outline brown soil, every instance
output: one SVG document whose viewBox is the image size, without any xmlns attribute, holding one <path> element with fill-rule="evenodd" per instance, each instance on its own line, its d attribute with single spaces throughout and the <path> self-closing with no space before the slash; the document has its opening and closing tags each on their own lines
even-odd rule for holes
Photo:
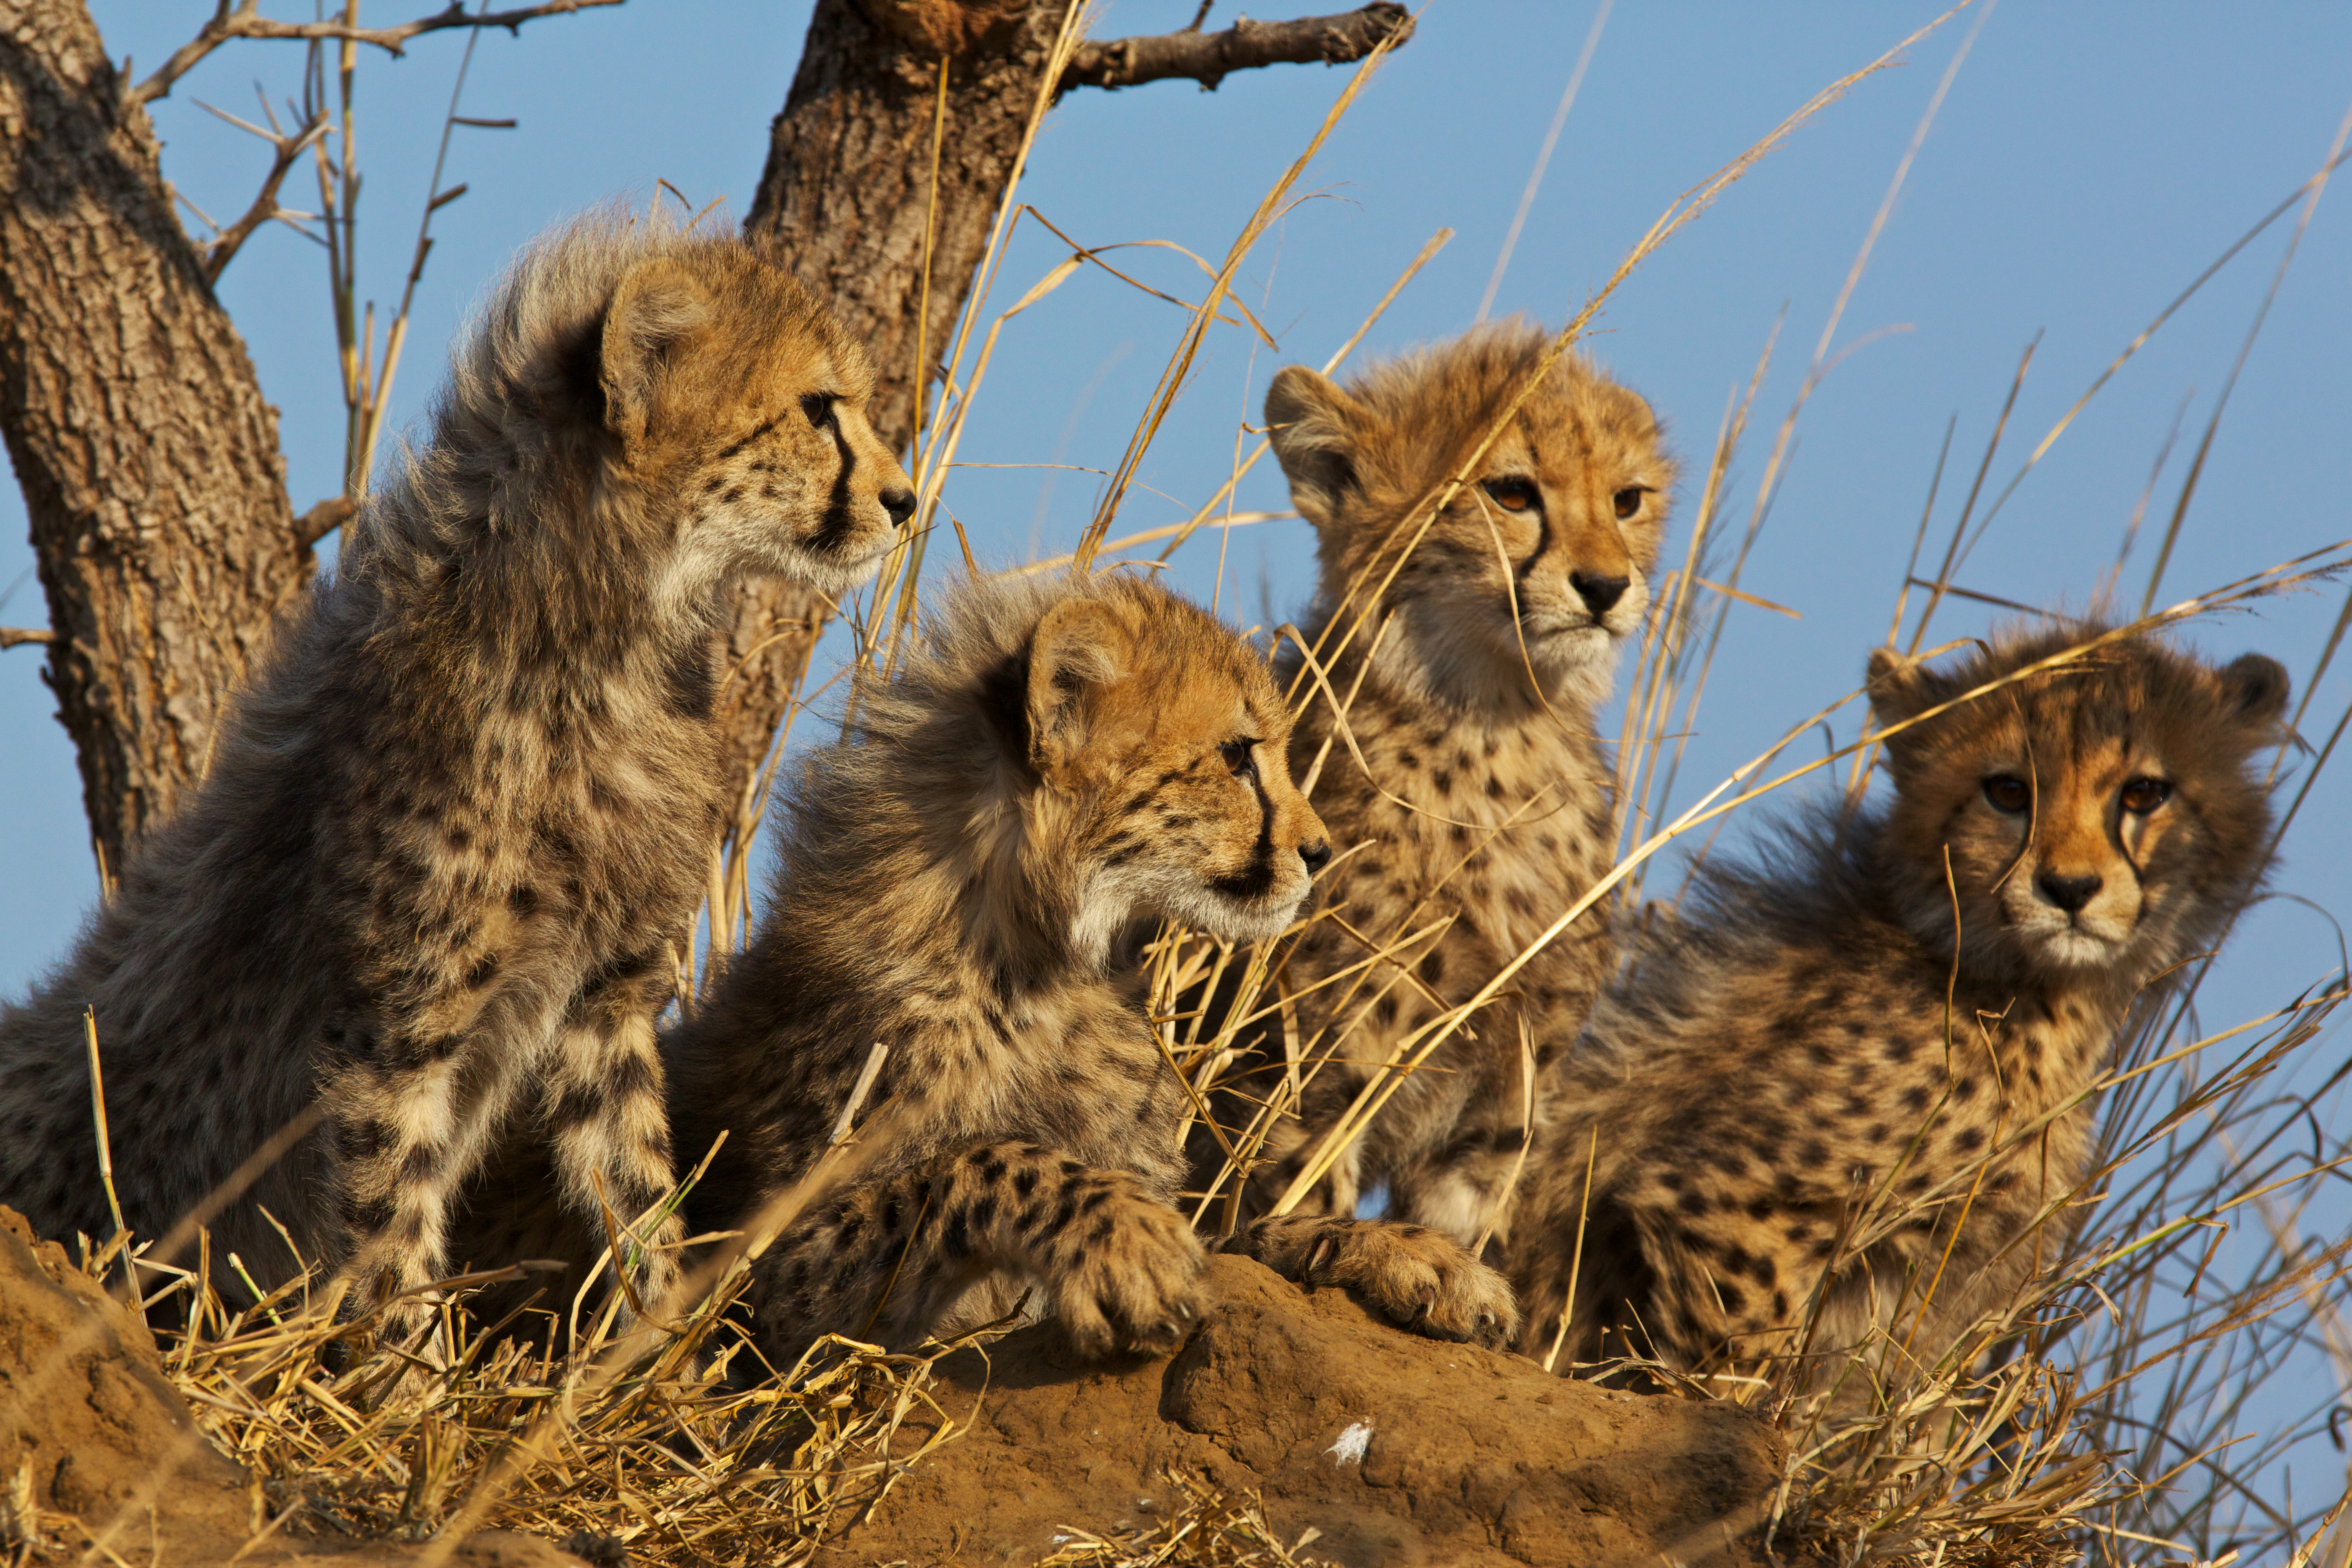
<svg viewBox="0 0 2352 1568">
<path fill-rule="evenodd" d="M 1251 1261 L 1219 1258 L 1209 1279 L 1217 1303 L 1173 1358 L 1084 1364 L 1050 1324 L 942 1360 L 939 1396 L 964 1432 L 903 1474 L 874 1513 L 821 1555 L 827 1563 L 1031 1563 L 1052 1552 L 1073 1525 L 1103 1536 L 1158 1526 L 1181 1500 L 1176 1476 L 1262 1495 L 1267 1521 L 1285 1542 L 1318 1530 L 1307 1555 L 1344 1564 L 1549 1564 L 1762 1563 L 1748 1536 L 1769 1506 L 1781 1455 L 1761 1421 L 1723 1404 L 1613 1393 L 1549 1376 L 1524 1359 L 1401 1334 L 1339 1291 L 1304 1292 Z M 166 1377 L 148 1330 L 10 1211 L 0 1207 L 0 1561 L 112 1561 L 129 1568 L 239 1562 L 272 1568 L 395 1568 L 418 1549 L 273 1532 L 255 1542 L 269 1514 L 246 1472 L 209 1446 Z M 530 1536 L 486 1533 L 457 1554 L 462 1568 L 580 1568 L 580 1560 Z"/>
<path fill-rule="evenodd" d="M 973 1426 L 904 1475 L 866 1523 L 845 1535 L 837 1562 L 921 1564 L 1034 1563 L 1075 1526 L 1101 1535 L 1157 1525 L 1178 1496 L 1171 1472 L 1196 1474 L 1220 1488 L 1260 1490 L 1273 1531 L 1286 1542 L 1316 1528 L 1307 1555 L 1355 1565 L 1461 1564 L 1754 1563 L 1764 1559 L 1748 1536 L 1763 1517 L 1780 1471 L 1779 1445 L 1760 1419 L 1724 1404 L 1616 1393 L 1556 1378 L 1522 1358 L 1413 1338 L 1385 1325 L 1340 1291 L 1305 1292 L 1251 1261 L 1215 1258 L 1210 1281 L 1217 1304 L 1173 1358 L 1084 1364 L 1050 1324 L 942 1361 L 947 1410 Z"/>
<path fill-rule="evenodd" d="M 178 1393 L 167 1382 L 147 1326 L 74 1267 L 58 1244 L 36 1241 L 22 1216 L 0 1206 L 0 1562 L 26 1547 L 30 1562 L 115 1562 L 134 1567 L 226 1563 L 267 1521 L 267 1512 L 245 1472 L 206 1443 Z M 394 1545 L 354 1546 L 280 1533 L 245 1552 L 240 1562 L 271 1568 L 393 1568 L 418 1549 Z M 455 1556 L 465 1568 L 580 1568 L 580 1561 L 535 1538 L 494 1531 L 471 1538 Z"/>
</svg>

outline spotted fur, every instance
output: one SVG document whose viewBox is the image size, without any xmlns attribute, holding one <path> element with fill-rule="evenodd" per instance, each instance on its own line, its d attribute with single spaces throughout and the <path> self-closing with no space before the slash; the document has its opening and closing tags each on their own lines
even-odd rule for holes
<svg viewBox="0 0 2352 1568">
<path fill-rule="evenodd" d="M 862 353 L 782 268 L 740 242 L 608 211 L 551 233 L 521 256 L 459 342 L 426 436 L 347 528 L 339 573 L 310 593 L 218 734 L 208 776 L 183 812 L 142 849 L 68 960 L 23 1004 L 0 1010 L 0 1196 L 47 1235 L 112 1233 L 95 1152 L 81 1011 L 95 1008 L 117 1188 L 130 1226 L 152 1240 L 313 1105 L 323 1121 L 215 1220 L 215 1258 L 233 1253 L 265 1288 L 296 1269 L 273 1215 L 305 1257 L 370 1289 L 417 1288 L 444 1270 L 458 1187 L 501 1146 L 528 1145 L 552 1169 L 562 1200 L 600 1229 L 598 1188 L 625 1222 L 647 1211 L 673 1180 L 654 1016 L 693 911 L 726 778 L 711 713 L 722 605 L 740 574 L 777 572 L 837 589 L 867 572 L 912 504 L 904 474 L 865 422 L 872 373 Z M 650 1288 L 669 1279 L 676 1221 L 643 1237 Z"/>
<path fill-rule="evenodd" d="M 1251 1198 L 1261 1208 L 1287 1188 L 1330 1127 L 1410 1035 L 1479 990 L 1592 886 L 1612 863 L 1615 823 L 1610 761 L 1593 729 L 1621 643 L 1643 625 L 1675 470 L 1647 404 L 1574 356 L 1558 360 L 1474 463 L 1478 444 L 1539 365 L 1550 340 L 1528 323 L 1508 322 L 1376 368 L 1343 389 L 1301 366 L 1283 370 L 1269 391 L 1265 417 L 1299 510 L 1318 530 L 1321 585 L 1302 635 L 1323 666 L 1292 739 L 1292 758 L 1331 831 L 1339 859 L 1321 882 L 1328 914 L 1304 935 L 1283 974 L 1301 1048 L 1330 1058 L 1307 1079 L 1302 1105 L 1273 1123 Z M 1596 908 L 1540 952 L 1499 995 L 1402 1088 L 1303 1210 L 1350 1214 L 1364 1189 L 1385 1183 L 1391 1213 L 1470 1242 L 1490 1225 L 1507 1231 L 1509 1177 L 1526 1133 L 1522 1026 L 1541 1064 L 1573 1039 L 1610 962 L 1605 918 Z M 1286 1061 L 1236 1071 L 1223 1117 L 1238 1131 L 1280 1094 Z M 1368 954 L 1435 923 L 1444 927 L 1365 969 Z M 1468 480 L 1432 521 L 1431 501 L 1456 476 Z M 1297 680 L 1304 659 L 1286 647 L 1276 668 Z M 1339 737 L 1335 696 L 1364 764 Z M 1223 1152 L 1196 1138 L 1201 1163 L 1213 1168 Z"/>
<path fill-rule="evenodd" d="M 868 1109 L 876 1146 L 850 1183 L 792 1222 L 761 1259 L 753 1296 L 767 1353 L 785 1356 L 828 1330 L 904 1343 L 1006 1301 L 1005 1281 L 1032 1282 L 1084 1351 L 1167 1347 L 1193 1314 L 1202 1245 L 1175 1208 L 1186 1096 L 1143 1009 L 1135 933 L 1164 920 L 1248 942 L 1288 927 L 1328 852 L 1322 826 L 1291 782 L 1284 757 L 1289 722 L 1261 659 L 1209 616 L 1144 578 L 1109 576 L 987 579 L 955 589 L 895 679 L 863 680 L 850 700 L 850 737 L 813 753 L 779 801 L 788 818 L 769 917 L 709 1001 L 667 1038 L 674 1121 L 692 1156 L 730 1134 L 689 1207 L 698 1229 L 750 1227 L 822 1154 L 874 1047 L 887 1047 Z M 1499 1278 L 1435 1236 L 1304 1238 L 1292 1227 L 1246 1235 L 1234 1245 L 1303 1276 L 1360 1284 L 1393 1315 L 1460 1338 L 1516 1321 Z"/>
<path fill-rule="evenodd" d="M 1633 1352 L 1693 1366 L 1785 1352 L 1817 1287 L 1824 1293 L 1810 1347 L 1834 1363 L 1901 1318 L 1885 1373 L 1906 1376 L 1905 1354 L 1932 1364 L 1982 1310 L 2011 1294 L 2060 1250 L 2093 1147 L 2093 1089 L 2134 1000 L 2157 996 L 2179 962 L 2209 948 L 2261 875 L 2271 819 L 2253 761 L 2277 740 L 2288 679 L 2275 661 L 2251 654 L 2219 670 L 2153 640 L 2132 637 L 1927 720 L 1887 742 L 1893 800 L 1852 818 L 1821 814 L 1781 827 L 1755 864 L 1706 868 L 1682 919 L 1661 921 L 1642 937 L 1564 1068 L 1559 1105 L 1531 1172 L 1528 1222 L 1513 1240 L 1511 1268 L 1528 1294 L 1529 1349 L 1548 1350 L 1579 1269 L 1565 1348 L 1571 1360 Z M 1874 655 L 1870 689 L 1878 721 L 1895 724 L 2071 647 L 2084 633 L 2015 634 L 1942 670 Z"/>
</svg>

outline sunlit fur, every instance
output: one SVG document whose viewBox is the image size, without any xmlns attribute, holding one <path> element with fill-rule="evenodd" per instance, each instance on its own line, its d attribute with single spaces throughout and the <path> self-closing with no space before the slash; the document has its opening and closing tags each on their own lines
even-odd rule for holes
<svg viewBox="0 0 2352 1568">
<path fill-rule="evenodd" d="M 2127 1011 L 2212 943 L 2258 881 L 2270 833 L 2261 754 L 2278 741 L 2288 679 L 2275 661 L 2251 654 L 2219 670 L 2153 639 L 2135 637 L 1922 721 L 1886 742 L 1894 798 L 1851 819 L 1819 814 L 1774 831 L 1756 864 L 1709 866 L 1682 911 L 1645 931 L 1570 1059 L 1510 1261 L 1529 1306 L 1528 1349 L 1549 1348 L 1585 1229 L 1568 1355 L 1638 1351 L 1686 1365 L 1788 1350 L 1853 1202 L 1870 1240 L 1829 1279 L 1813 1340 L 1817 1381 L 1835 1377 L 1877 1329 L 1894 1331 L 1871 1358 L 1878 1374 L 1897 1380 L 1937 1360 L 1985 1308 L 2005 1300 L 2063 1249 L 2067 1210 L 2035 1234 L 2036 1215 L 2074 1200 L 2089 1173 L 2096 1084 Z M 1871 664 L 1874 719 L 1892 726 L 2086 640 L 2097 627 L 2008 636 L 1939 669 L 1879 653 Z M 2040 888 L 2052 878 L 2100 879 L 2073 915 Z M 1989 779 L 2023 782 L 2032 809 L 2009 813 L 1986 798 Z M 2170 793 L 2145 815 L 2126 809 L 2137 779 L 2162 782 Z"/>
<path fill-rule="evenodd" d="M 744 1226 L 818 1156 L 875 1045 L 889 1048 L 868 1106 L 886 1140 L 854 1184 L 793 1225 L 763 1259 L 754 1300 L 772 1357 L 831 1330 L 906 1342 L 934 1328 L 991 1277 L 1033 1279 L 1083 1350 L 1167 1345 L 1191 1318 L 1202 1247 L 1169 1200 L 1181 1171 L 1177 1131 L 1188 1101 L 1146 1015 L 1131 933 L 1166 917 L 1235 941 L 1280 931 L 1304 900 L 1325 836 L 1283 762 L 1288 722 L 1261 658 L 1212 617 L 1145 578 L 1009 577 L 961 584 L 930 616 L 893 679 L 863 678 L 851 698 L 848 738 L 810 753 L 782 792 L 782 857 L 768 918 L 714 994 L 666 1039 L 675 1120 L 689 1159 L 728 1132 L 728 1142 L 689 1201 L 698 1228 Z M 1469 1265 L 1469 1283 L 1508 1302 L 1496 1277 Z M 1455 1293 L 1439 1304 L 1456 1317 L 1483 1304 Z"/>
<path fill-rule="evenodd" d="M 554 1193 L 601 1229 L 596 1187 L 625 1216 L 656 1201 L 673 1176 L 652 1018 L 697 899 L 727 779 L 710 712 L 725 591 L 741 573 L 782 572 L 835 586 L 870 568 L 907 500 L 905 477 L 863 420 L 872 374 L 861 353 L 785 272 L 739 241 L 612 211 L 557 230 L 521 256 L 461 338 L 424 435 L 346 529 L 338 574 L 308 595 L 216 736 L 208 773 L 182 813 L 142 848 L 67 963 L 0 1020 L 0 1195 L 47 1235 L 112 1233 L 96 1154 L 81 1010 L 94 1005 L 117 1191 L 132 1230 L 154 1240 L 314 1102 L 325 1121 L 215 1221 L 214 1282 L 235 1293 L 230 1252 L 266 1288 L 295 1268 L 266 1208 L 306 1257 L 370 1286 L 417 1287 L 444 1268 L 461 1184 L 502 1147 L 528 1146 L 554 1173 Z M 816 395 L 837 398 L 822 426 L 808 416 Z M 671 1259 L 653 1253 L 646 1274 L 657 1287 Z"/>
<path fill-rule="evenodd" d="M 1365 585 L 1347 613 L 1373 605 L 1372 625 L 1391 615 L 1401 621 L 1371 657 L 1381 685 L 1435 712 L 1507 715 L 1550 705 L 1584 715 L 1607 693 L 1620 645 L 1643 625 L 1675 472 L 1649 405 L 1573 353 L 1560 357 L 1472 464 L 1481 442 L 1549 350 L 1549 334 L 1514 320 L 1377 365 L 1342 387 L 1302 366 L 1284 369 L 1267 393 L 1266 419 L 1298 510 L 1317 528 L 1320 570 L 1312 631 L 1327 626 L 1360 581 Z M 1572 580 L 1625 582 L 1606 612 L 1597 613 Z M 1491 491 L 1514 480 L 1532 485 L 1538 503 L 1515 512 Z M 1432 521 L 1429 507 L 1449 479 L 1466 480 Z M 1630 489 L 1641 493 L 1632 516 L 1618 518 L 1615 497 Z"/>
<path fill-rule="evenodd" d="M 2272 741 L 2271 724 L 2285 700 L 2286 679 L 2273 661 L 2252 655 L 2217 674 L 2147 641 L 2097 655 L 2085 671 L 2058 669 L 1937 718 L 1888 742 L 1888 765 L 1897 787 L 1886 830 L 1914 861 L 1934 870 L 1948 848 L 1952 879 L 1911 878 L 1904 910 L 1908 926 L 1925 941 L 1950 944 L 1957 889 L 1962 963 L 1972 971 L 2024 984 L 2136 986 L 2202 945 L 2253 858 L 2266 819 L 2263 792 L 2241 769 L 2250 748 Z M 1979 657 L 1945 671 L 1904 664 L 1883 652 L 1871 662 L 1874 710 L 1887 724 L 1954 699 L 2004 670 L 2060 651 L 2086 634 L 2068 631 L 2003 640 L 1997 663 Z M 2167 782 L 2171 797 L 2152 813 L 2132 813 L 2121 805 L 2125 785 L 2140 777 Z M 1986 780 L 2011 776 L 2029 784 L 2026 809 L 2005 813 L 1987 799 Z M 2052 889 L 2089 878 L 2098 886 L 2078 911 L 2061 907 Z"/>
<path fill-rule="evenodd" d="M 1513 321 L 1373 368 L 1343 389 L 1298 366 L 1282 371 L 1269 392 L 1265 417 L 1298 509 L 1318 531 L 1320 584 L 1302 635 L 1320 654 L 1370 776 L 1336 736 L 1330 698 L 1312 695 L 1292 741 L 1293 768 L 1304 776 L 1321 761 L 1313 794 L 1339 856 L 1322 885 L 1336 915 L 1308 931 L 1286 970 L 1300 1037 L 1336 1058 L 1309 1082 L 1298 1119 L 1274 1126 L 1252 1201 L 1271 1202 L 1394 1047 L 1437 1014 L 1469 998 L 1590 889 L 1613 860 L 1612 767 L 1594 729 L 1622 643 L 1642 627 L 1675 471 L 1648 405 L 1575 355 L 1559 358 L 1497 430 L 1500 415 L 1542 363 L 1549 335 Z M 1610 963 L 1604 916 L 1595 909 L 1534 957 L 1503 993 L 1402 1087 L 1307 1206 L 1345 1214 L 1370 1185 L 1386 1184 L 1392 1213 L 1469 1241 L 1489 1226 L 1507 1229 L 1509 1176 L 1525 1131 L 1521 1025 L 1541 1062 L 1571 1042 Z M 1222 1118 L 1244 1124 L 1274 1088 L 1279 1066 L 1238 1073 Z M 1450 918 L 1452 926 L 1355 976 L 1320 985 L 1406 933 Z M 1431 521 L 1434 498 L 1456 476 L 1469 481 Z M 1286 647 L 1276 670 L 1295 679 L 1303 659 Z M 1204 1176 L 1223 1149 L 1196 1138 Z"/>
</svg>

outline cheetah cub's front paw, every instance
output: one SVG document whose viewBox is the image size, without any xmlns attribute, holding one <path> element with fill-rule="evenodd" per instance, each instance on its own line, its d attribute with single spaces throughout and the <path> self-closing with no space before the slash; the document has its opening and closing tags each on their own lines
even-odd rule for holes
<svg viewBox="0 0 2352 1568">
<path fill-rule="evenodd" d="M 1118 1350 L 1157 1355 L 1174 1352 L 1190 1331 L 1200 1311 L 1200 1275 L 1205 1262 L 1202 1246 L 1181 1214 L 1121 1183 L 1088 1192 L 1068 1229 L 1055 1247 L 1050 1288 L 1056 1314 L 1079 1353 L 1092 1359 Z"/>
<path fill-rule="evenodd" d="M 1516 1336 L 1521 1317 L 1508 1282 L 1449 1237 L 1420 1226 L 1385 1222 L 1292 1216 L 1262 1220 L 1227 1240 L 1220 1249 L 1252 1257 L 1297 1282 L 1354 1289 L 1392 1322 L 1429 1337 L 1501 1349 Z"/>
</svg>

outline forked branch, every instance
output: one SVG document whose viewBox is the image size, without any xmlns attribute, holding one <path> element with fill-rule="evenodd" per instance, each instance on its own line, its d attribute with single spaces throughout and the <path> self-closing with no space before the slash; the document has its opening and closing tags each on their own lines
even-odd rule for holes
<svg viewBox="0 0 2352 1568">
<path fill-rule="evenodd" d="M 1376 0 L 1353 12 L 1269 23 L 1243 18 L 1223 32 L 1202 33 L 1198 16 L 1191 28 L 1172 33 L 1081 44 L 1058 83 L 1058 93 L 1081 86 L 1115 89 L 1161 79 L 1190 79 L 1213 91 L 1229 73 L 1280 63 L 1351 64 L 1363 58 L 1383 43 L 1402 44 L 1412 37 L 1414 25 L 1408 8 L 1391 0 Z"/>
<path fill-rule="evenodd" d="M 423 34 L 457 27 L 504 27 L 513 34 L 525 21 L 620 3 L 624 0 L 553 0 L 502 11 L 468 13 L 460 0 L 455 0 L 444 10 L 387 27 L 361 27 L 339 21 L 282 22 L 258 15 L 258 0 L 219 0 L 215 15 L 191 41 L 173 52 L 161 68 L 124 93 L 126 104 L 143 104 L 167 95 L 177 79 L 224 43 L 239 38 L 317 41 L 341 40 L 370 45 L 400 56 L 408 41 Z"/>
<path fill-rule="evenodd" d="M 312 143 L 326 132 L 330 122 L 323 109 L 313 113 L 303 126 L 291 134 L 278 132 L 273 115 L 269 131 L 206 105 L 201 105 L 215 115 L 272 143 L 273 165 L 244 216 L 196 247 L 207 282 L 215 284 L 244 242 L 263 225 L 281 216 L 294 217 L 278 205 L 277 198 L 286 175 Z"/>
</svg>

